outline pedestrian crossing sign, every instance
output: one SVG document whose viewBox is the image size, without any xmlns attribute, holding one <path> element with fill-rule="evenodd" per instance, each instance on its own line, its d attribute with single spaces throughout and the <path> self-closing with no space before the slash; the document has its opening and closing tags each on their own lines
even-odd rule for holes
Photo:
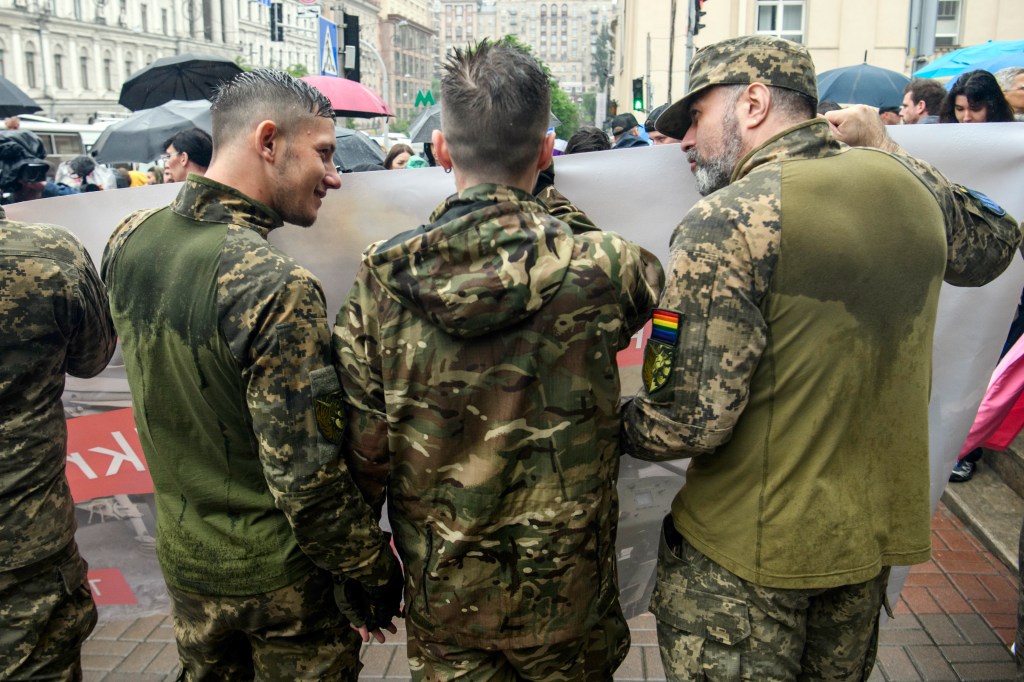
<svg viewBox="0 0 1024 682">
<path fill-rule="evenodd" d="M 320 75 L 339 76 L 338 59 L 336 46 L 337 44 L 337 26 L 336 24 L 321 17 L 319 21 L 319 53 L 320 57 L 319 61 L 320 65 L 319 71 Z"/>
</svg>

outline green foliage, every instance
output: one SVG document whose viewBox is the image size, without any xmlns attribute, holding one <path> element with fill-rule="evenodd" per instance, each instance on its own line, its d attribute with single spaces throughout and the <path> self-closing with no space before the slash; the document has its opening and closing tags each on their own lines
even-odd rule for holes
<svg viewBox="0 0 1024 682">
<path fill-rule="evenodd" d="M 305 65 L 296 63 L 291 65 L 283 70 L 296 78 L 300 78 L 309 75 L 309 70 Z M 272 68 L 270 67 L 262 67 L 258 65 L 249 64 L 244 55 L 237 55 L 234 60 L 237 65 L 244 71 L 251 71 L 257 68 Z"/>
<path fill-rule="evenodd" d="M 587 92 L 583 94 L 580 108 L 582 119 L 585 121 L 591 122 L 595 121 L 596 115 L 596 92 Z"/>
</svg>

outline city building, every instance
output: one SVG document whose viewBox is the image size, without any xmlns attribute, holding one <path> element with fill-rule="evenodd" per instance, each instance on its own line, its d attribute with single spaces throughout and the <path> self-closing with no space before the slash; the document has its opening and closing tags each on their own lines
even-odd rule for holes
<svg viewBox="0 0 1024 682">
<path fill-rule="evenodd" d="M 910 74 L 916 62 L 929 61 L 953 49 L 992 40 L 1018 40 L 1024 33 L 1024 13 L 1019 0 L 931 0 L 936 5 L 937 19 L 934 29 L 934 52 L 920 55 L 910 41 L 910 20 L 912 8 L 921 6 L 923 0 L 703 0 L 701 23 L 705 25 L 693 39 L 696 48 L 733 36 L 761 33 L 797 40 L 808 47 L 819 71 L 866 62 L 876 66 Z M 614 80 L 611 96 L 623 111 L 632 107 L 632 79 L 644 78 L 646 111 L 683 95 L 685 86 L 688 18 L 691 4 L 699 0 L 646 0 L 620 4 L 614 23 L 616 52 L 612 70 Z"/>
<path fill-rule="evenodd" d="M 283 42 L 270 40 L 268 5 L 256 0 L 49 0 L 0 0 L 0 74 L 15 83 L 44 108 L 41 114 L 60 120 L 85 123 L 98 117 L 123 115 L 129 113 L 117 103 L 122 84 L 129 76 L 159 57 L 188 52 L 214 54 L 236 59 L 246 65 L 279 68 L 299 67 L 314 74 L 317 64 L 317 18 L 300 16 L 300 5 L 292 1 L 283 4 Z"/>
<path fill-rule="evenodd" d="M 441 0 L 439 14 L 439 55 L 442 60 L 452 46 L 462 47 L 485 38 L 498 38 L 511 34 L 532 48 L 533 54 L 546 64 L 562 89 L 578 103 L 584 93 L 597 91 L 596 67 L 594 60 L 602 27 L 607 27 L 615 15 L 615 3 L 611 0 L 565 0 L 558 2 L 539 2 L 535 0 Z"/>
<path fill-rule="evenodd" d="M 433 80 L 437 74 L 435 14 L 433 0 L 382 0 L 379 27 L 379 41 L 383 58 L 388 70 L 390 82 L 390 93 L 386 98 L 394 111 L 396 119 L 400 124 L 410 122 L 429 101 Z"/>
</svg>

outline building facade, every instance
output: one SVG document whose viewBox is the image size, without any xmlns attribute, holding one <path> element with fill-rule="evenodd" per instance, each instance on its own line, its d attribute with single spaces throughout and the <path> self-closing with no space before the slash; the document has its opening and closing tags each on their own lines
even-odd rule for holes
<svg viewBox="0 0 1024 682">
<path fill-rule="evenodd" d="M 935 48 L 931 55 L 918 55 L 910 43 L 910 20 L 912 7 L 920 0 L 703 0 L 703 27 L 693 41 L 696 48 L 730 37 L 759 33 L 775 35 L 801 42 L 809 48 L 818 71 L 867 62 L 875 66 L 910 74 L 916 58 L 933 59 L 953 49 L 992 40 L 1016 40 L 1024 36 L 1024 13 L 1018 0 L 938 0 L 935 30 Z M 618 102 L 620 112 L 631 108 L 631 83 L 634 78 L 645 78 L 645 111 L 683 95 L 685 86 L 688 18 L 691 0 L 621 0 L 614 27 L 616 49 L 611 97 Z"/>
<path fill-rule="evenodd" d="M 82 124 L 98 117 L 118 116 L 130 113 L 117 103 L 123 81 L 159 57 L 189 52 L 213 54 L 239 60 L 243 65 L 286 68 L 298 65 L 314 74 L 317 66 L 317 19 L 299 16 L 299 4 L 287 1 L 283 8 L 283 42 L 271 42 L 269 28 L 269 8 L 256 0 L 45 0 L 0 0 L 0 74 L 17 84 L 44 109 L 39 114 Z"/>
<path fill-rule="evenodd" d="M 615 16 L 615 1 L 563 0 L 559 2 L 547 2 L 532 0 L 441 0 L 439 15 L 439 59 L 443 58 L 452 47 L 462 47 L 485 38 L 498 38 L 511 34 L 532 48 L 534 55 L 544 62 L 560 85 L 578 103 L 584 93 L 597 90 L 594 59 L 602 26 L 608 26 Z"/>
</svg>

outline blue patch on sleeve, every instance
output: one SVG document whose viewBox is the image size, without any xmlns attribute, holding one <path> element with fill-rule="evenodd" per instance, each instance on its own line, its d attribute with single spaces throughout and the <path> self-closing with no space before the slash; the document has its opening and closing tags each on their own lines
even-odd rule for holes
<svg viewBox="0 0 1024 682">
<path fill-rule="evenodd" d="M 983 193 L 958 185 L 959 188 L 971 197 L 987 211 L 999 217 L 1005 216 L 1006 212 L 1001 206 Z"/>
</svg>

